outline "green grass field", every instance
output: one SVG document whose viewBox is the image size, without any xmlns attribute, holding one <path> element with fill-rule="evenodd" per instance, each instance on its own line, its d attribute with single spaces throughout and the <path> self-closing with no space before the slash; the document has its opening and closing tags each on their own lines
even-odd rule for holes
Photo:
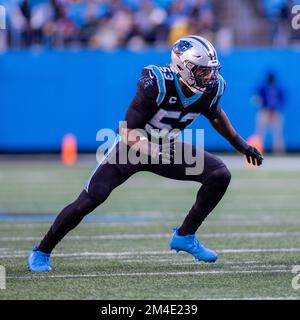
<svg viewBox="0 0 300 320">
<path fill-rule="evenodd" d="M 300 169 L 288 164 L 289 170 L 280 170 L 290 158 L 273 159 L 275 166 L 269 166 L 266 158 L 266 167 L 258 170 L 243 169 L 243 158 L 229 157 L 225 161 L 232 170 L 232 182 L 223 200 L 198 231 L 198 236 L 206 245 L 219 253 L 219 260 L 214 264 L 198 263 L 189 254 L 170 252 L 168 246 L 169 237 L 173 227 L 180 224 L 193 203 L 199 186 L 195 183 L 172 181 L 149 174 L 138 174 L 113 192 L 109 199 L 63 241 L 57 246 L 52 259 L 53 272 L 46 274 L 32 274 L 27 271 L 25 261 L 28 253 L 48 229 L 55 214 L 78 195 L 92 168 L 90 161 L 83 161 L 73 168 L 65 168 L 57 161 L 0 160 L 0 265 L 5 266 L 7 275 L 6 290 L 0 290 L 0 299 L 266 299 L 270 298 L 287 299 L 300 299 L 300 290 L 292 289 L 293 267 L 300 264 Z"/>
</svg>

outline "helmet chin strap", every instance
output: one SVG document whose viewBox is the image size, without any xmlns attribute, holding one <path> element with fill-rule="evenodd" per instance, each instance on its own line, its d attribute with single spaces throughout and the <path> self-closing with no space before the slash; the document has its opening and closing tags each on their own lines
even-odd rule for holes
<svg viewBox="0 0 300 320">
<path fill-rule="evenodd" d="M 199 90 L 193 87 L 183 80 L 181 76 L 179 79 L 179 80 L 190 89 L 193 93 L 197 94 L 202 93 L 206 90 L 206 87 L 203 87 L 203 90 Z"/>
<path fill-rule="evenodd" d="M 173 64 L 170 64 L 171 68 L 172 69 L 174 70 L 178 77 L 179 81 L 180 81 L 191 90 L 194 94 L 198 94 L 202 93 L 206 91 L 206 87 L 201 88 L 204 90 L 199 90 L 195 88 L 190 85 L 185 81 L 183 79 L 178 70 L 171 65 Z"/>
</svg>

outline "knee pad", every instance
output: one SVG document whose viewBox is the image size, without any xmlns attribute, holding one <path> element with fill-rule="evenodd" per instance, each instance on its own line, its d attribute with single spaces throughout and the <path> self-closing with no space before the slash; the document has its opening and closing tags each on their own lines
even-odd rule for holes
<svg viewBox="0 0 300 320">
<path fill-rule="evenodd" d="M 228 188 L 226 187 L 229 185 L 231 178 L 231 174 L 227 167 L 225 165 L 209 173 L 207 178 L 205 182 L 205 184 L 208 184 L 212 183 L 212 184 Z"/>
</svg>

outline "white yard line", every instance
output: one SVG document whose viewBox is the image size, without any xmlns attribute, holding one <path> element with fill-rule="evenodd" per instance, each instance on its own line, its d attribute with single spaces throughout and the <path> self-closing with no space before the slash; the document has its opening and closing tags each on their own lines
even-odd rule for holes
<svg viewBox="0 0 300 320">
<path fill-rule="evenodd" d="M 148 239 L 164 239 L 170 237 L 170 233 L 159 233 L 155 234 L 118 234 L 120 235 L 112 234 L 101 235 L 87 236 L 69 236 L 64 239 L 66 240 L 76 241 L 79 240 L 128 240 L 135 239 L 133 240 Z M 239 233 L 212 233 L 202 234 L 200 238 L 237 238 L 241 237 L 246 238 L 257 238 L 280 237 L 300 237 L 300 232 L 254 232 L 246 233 L 241 232 Z M 0 236 L 0 241 L 38 241 L 42 238 L 33 236 Z"/>
<path fill-rule="evenodd" d="M 300 220 L 298 217 L 298 211 L 289 212 L 289 218 L 282 218 L 282 213 L 274 209 L 273 214 L 268 214 L 264 211 L 262 212 L 256 211 L 255 214 L 251 213 L 251 219 L 245 218 L 241 218 L 241 213 L 235 213 L 234 209 L 229 212 L 222 212 L 217 219 L 213 218 L 205 222 L 205 225 L 230 225 L 234 226 L 247 225 L 256 225 L 262 223 L 270 225 L 280 225 L 285 224 L 300 225 Z M 108 225 L 117 226 L 126 226 L 130 225 L 139 226 L 149 226 L 156 224 L 167 226 L 171 227 L 177 225 L 180 214 L 178 213 L 160 213 L 160 217 L 162 214 L 164 220 L 160 219 L 156 216 L 152 216 L 148 212 L 150 220 L 144 221 L 85 221 L 81 224 L 81 228 L 100 228 Z M 48 228 L 51 223 L 51 221 L 40 222 L 40 221 L 29 223 L 17 223 L 13 221 L 9 222 L 2 222 L 0 219 L 0 229 L 32 229 L 37 227 Z M 140 211 L 137 216 L 137 219 L 140 215 Z"/>
<path fill-rule="evenodd" d="M 123 234 L 119 235 L 113 234 L 108 234 L 106 235 L 84 236 L 69 236 L 64 239 L 67 240 L 71 240 L 75 241 L 80 240 L 117 240 L 146 239 L 153 239 L 166 238 L 170 237 L 170 234 Z M 22 236 L 18 237 L 10 236 L 3 236 L 5 237 L 0 237 L 0 241 L 31 241 L 38 240 L 42 239 L 40 237 L 28 236 Z"/>
<path fill-rule="evenodd" d="M 220 218 L 216 220 L 212 219 L 204 222 L 203 226 L 221 226 L 219 227 L 228 226 L 236 227 L 243 226 L 257 226 L 258 224 L 271 225 L 278 226 L 278 225 L 282 226 L 283 224 L 288 225 L 300 225 L 300 219 L 296 218 L 290 218 L 282 219 L 275 215 L 271 217 L 265 216 L 253 215 L 253 218 L 251 220 L 247 219 L 239 219 L 240 215 L 227 216 L 222 213 L 223 219 Z M 168 217 L 164 217 L 167 219 L 163 221 L 158 219 L 151 221 L 146 221 L 138 223 L 132 223 L 127 221 L 121 222 L 96 222 L 88 221 L 81 224 L 80 227 L 83 229 L 87 229 L 91 228 L 95 229 L 110 226 L 118 228 L 124 226 L 126 227 L 131 226 L 151 227 L 152 225 L 156 225 L 165 226 L 169 228 L 171 233 L 172 228 L 178 225 L 180 218 L 172 217 L 171 219 Z M 19 229 L 26 230 L 38 228 L 44 228 L 48 229 L 52 222 L 45 222 L 45 224 L 24 224 L 4 223 L 0 222 L 0 230 L 10 230 Z"/>
<path fill-rule="evenodd" d="M 199 264 L 199 261 L 198 261 L 187 255 L 186 256 L 180 255 L 180 260 L 178 260 L 178 258 L 175 254 L 172 260 L 172 257 L 165 259 L 149 258 L 145 259 L 141 258 L 139 259 L 123 257 L 118 257 L 116 258 L 112 257 L 112 259 L 119 260 L 122 262 L 131 263 L 147 263 L 149 262 L 173 264 L 189 264 L 193 265 Z M 261 265 L 265 265 L 261 262 L 257 261 L 244 261 L 240 262 L 232 261 L 222 261 L 221 264 L 223 265 L 227 265 L 230 267 L 231 265 L 236 266 L 241 266 L 249 265 L 250 268 L 254 265 L 258 266 Z M 98 257 L 90 256 L 91 257 L 86 257 L 87 260 L 98 260 L 103 259 L 102 257 Z M 75 259 L 83 259 L 80 257 L 75 257 Z M 286 267 L 290 266 L 288 265 L 282 265 L 280 266 Z"/>
<path fill-rule="evenodd" d="M 213 299 L 220 300 L 300 300 L 300 296 L 296 297 L 297 296 L 278 297 L 274 296 L 275 297 L 267 296 L 259 296 L 253 297 L 253 296 L 251 297 L 245 297 L 221 298 L 217 298 L 211 297 L 213 298 L 203 299 L 205 300 L 209 300 Z"/>
<path fill-rule="evenodd" d="M 171 272 L 135 272 L 113 273 L 105 273 L 83 274 L 76 274 L 46 275 L 20 276 L 7 276 L 8 279 L 19 279 L 28 280 L 40 279 L 63 278 L 85 278 L 108 277 L 141 276 L 174 276 L 197 275 L 206 275 L 211 274 L 215 275 L 224 274 L 244 274 L 267 273 L 290 273 L 290 270 L 278 269 L 274 269 L 270 270 L 239 270 L 235 271 L 229 270 L 219 270 L 197 271 Z"/>
<path fill-rule="evenodd" d="M 167 259 L 144 259 L 146 260 L 140 259 L 118 259 L 123 263 L 132 263 L 136 264 L 141 263 L 146 264 L 150 262 L 155 263 L 164 263 L 170 265 L 176 266 L 193 265 L 199 265 L 199 261 L 197 261 L 191 257 L 188 259 L 173 260 Z M 273 264 L 261 264 L 259 263 L 255 264 L 241 263 L 235 262 L 237 263 L 232 263 L 220 262 L 220 265 L 225 265 L 229 267 L 230 269 L 239 270 L 243 270 L 246 268 L 245 267 L 251 270 L 256 269 L 271 269 L 275 268 L 280 269 L 285 269 L 291 272 L 293 266 L 291 265 L 277 264 L 271 265 Z M 89 257 L 86 259 L 91 260 L 98 260 L 102 258 L 98 257 Z M 76 259 L 78 258 L 77 256 Z"/>
<path fill-rule="evenodd" d="M 294 170 L 292 171 L 300 170 L 300 160 L 298 155 L 292 156 L 276 156 L 264 155 L 264 162 L 263 167 L 257 168 L 250 167 L 246 166 L 246 163 L 242 156 L 237 156 L 225 155 L 219 154 L 220 158 L 224 161 L 229 168 L 235 170 L 247 170 L 255 172 L 258 171 L 271 171 L 275 170 L 288 171 Z"/>
<path fill-rule="evenodd" d="M 53 256 L 60 257 L 91 257 L 89 256 L 98 257 L 105 257 L 103 258 L 112 257 L 126 257 L 148 255 L 157 255 L 174 254 L 174 251 L 166 250 L 159 251 L 135 251 L 113 252 L 74 252 L 66 253 L 53 253 Z M 248 249 L 241 248 L 236 249 L 225 249 L 215 250 L 219 253 L 225 253 L 223 254 L 232 253 L 276 253 L 280 252 L 285 253 L 289 253 L 300 252 L 300 248 L 246 248 Z M 0 254 L 0 258 L 13 258 L 24 257 L 28 255 L 29 251 L 13 251 L 9 253 L 1 252 Z"/>
<path fill-rule="evenodd" d="M 35 223 L 17 223 L 13 222 L 13 221 L 9 223 L 10 222 L 1 222 L 0 220 L 0 229 L 34 229 L 40 227 L 47 227 L 49 226 L 49 222 L 45 222 L 43 223 L 39 222 Z"/>
<path fill-rule="evenodd" d="M 276 249 L 270 248 L 271 249 L 256 248 L 252 249 L 251 248 L 247 249 L 225 249 L 217 250 L 218 252 L 223 253 L 262 253 L 262 252 L 266 253 L 270 253 L 275 252 L 275 253 L 280 252 L 300 252 L 300 248 L 274 248 Z"/>
</svg>

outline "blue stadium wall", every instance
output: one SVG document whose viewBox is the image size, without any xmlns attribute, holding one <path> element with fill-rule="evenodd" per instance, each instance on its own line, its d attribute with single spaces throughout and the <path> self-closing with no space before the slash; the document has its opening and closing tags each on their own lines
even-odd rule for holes
<svg viewBox="0 0 300 320">
<path fill-rule="evenodd" d="M 77 136 L 79 151 L 94 151 L 100 145 L 96 140 L 96 132 L 102 128 L 117 128 L 119 120 L 123 119 L 127 108 L 135 92 L 136 86 L 142 67 L 148 64 L 165 64 L 169 62 L 169 53 L 161 51 L 149 51 L 138 53 L 123 51 L 108 53 L 96 51 L 43 51 L 39 52 L 22 51 L 0 54 L 0 92 L 1 96 L 0 119 L 0 152 L 48 152 L 60 150 L 62 137 L 67 133 L 72 133 Z M 251 97 L 267 71 L 271 69 L 275 71 L 286 92 L 286 103 L 284 107 L 285 121 L 284 134 L 288 150 L 300 150 L 300 132 L 299 128 L 300 110 L 300 87 L 299 83 L 300 53 L 295 50 L 253 49 L 243 49 L 220 55 L 222 66 L 222 73 L 227 82 L 226 92 L 222 100 L 222 106 L 228 114 L 237 130 L 246 138 L 254 132 L 256 111 L 251 101 Z M 193 123 L 193 128 L 205 128 L 205 147 L 209 150 L 232 150 L 228 143 L 214 131 L 203 116 Z M 267 141 L 270 147 L 270 136 Z"/>
</svg>

